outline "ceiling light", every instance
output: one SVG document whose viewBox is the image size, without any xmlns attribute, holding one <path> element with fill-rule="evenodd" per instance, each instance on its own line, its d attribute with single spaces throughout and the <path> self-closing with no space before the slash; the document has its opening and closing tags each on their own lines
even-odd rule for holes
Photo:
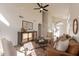
<svg viewBox="0 0 79 59">
<path fill-rule="evenodd" d="M 40 10 L 43 10 L 43 8 L 40 8 Z"/>
<path fill-rule="evenodd" d="M 9 23 L 2 14 L 0 14 L 0 21 L 6 25 L 9 26 L 11 25 Z"/>
</svg>

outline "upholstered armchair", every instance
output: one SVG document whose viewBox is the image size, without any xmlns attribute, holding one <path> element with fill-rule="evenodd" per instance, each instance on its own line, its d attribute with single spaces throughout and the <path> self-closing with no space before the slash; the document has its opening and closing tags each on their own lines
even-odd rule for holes
<svg viewBox="0 0 79 59">
<path fill-rule="evenodd" d="M 0 40 L 1 41 L 1 45 L 0 46 L 2 46 L 2 52 L 3 50 L 2 56 L 16 56 L 17 55 L 16 50 L 13 46 L 12 43 L 4 38 Z"/>
</svg>

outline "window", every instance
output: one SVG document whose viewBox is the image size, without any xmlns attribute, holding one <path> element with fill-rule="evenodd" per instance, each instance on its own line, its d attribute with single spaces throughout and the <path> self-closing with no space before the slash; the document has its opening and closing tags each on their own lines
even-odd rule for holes
<svg viewBox="0 0 79 59">
<path fill-rule="evenodd" d="M 6 25 L 6 26 L 10 26 L 9 22 L 7 21 L 5 17 L 1 14 L 0 15 L 0 21 Z"/>
<path fill-rule="evenodd" d="M 63 29 L 64 31 L 63 26 L 64 28 L 63 24 L 64 26 L 63 22 L 60 22 L 56 23 L 56 24 L 54 28 L 54 39 L 55 39 L 63 34 Z"/>
</svg>

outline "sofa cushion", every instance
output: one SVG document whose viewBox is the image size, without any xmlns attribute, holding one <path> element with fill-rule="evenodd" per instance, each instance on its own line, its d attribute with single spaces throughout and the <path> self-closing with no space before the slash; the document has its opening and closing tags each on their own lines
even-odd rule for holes
<svg viewBox="0 0 79 59">
<path fill-rule="evenodd" d="M 71 54 L 65 53 L 67 52 L 59 51 L 54 49 L 48 48 L 47 51 L 47 55 L 50 56 L 71 56 Z"/>
<path fill-rule="evenodd" d="M 74 40 L 70 40 L 70 43 L 68 48 L 67 51 L 69 54 L 76 55 L 79 53 L 79 43 L 75 42 Z"/>
<path fill-rule="evenodd" d="M 73 55 L 77 55 L 79 52 L 78 45 L 71 45 L 68 49 L 68 53 Z"/>
</svg>

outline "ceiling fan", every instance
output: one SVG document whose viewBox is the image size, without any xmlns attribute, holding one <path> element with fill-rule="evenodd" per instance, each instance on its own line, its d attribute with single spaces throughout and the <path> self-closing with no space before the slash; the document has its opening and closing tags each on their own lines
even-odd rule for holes
<svg viewBox="0 0 79 59">
<path fill-rule="evenodd" d="M 42 3 L 38 3 L 36 4 L 40 7 L 38 8 L 33 8 L 36 10 L 40 10 L 40 12 L 45 11 L 49 11 L 46 9 L 45 8 L 49 6 L 48 4 L 43 6 L 43 4 Z"/>
</svg>

